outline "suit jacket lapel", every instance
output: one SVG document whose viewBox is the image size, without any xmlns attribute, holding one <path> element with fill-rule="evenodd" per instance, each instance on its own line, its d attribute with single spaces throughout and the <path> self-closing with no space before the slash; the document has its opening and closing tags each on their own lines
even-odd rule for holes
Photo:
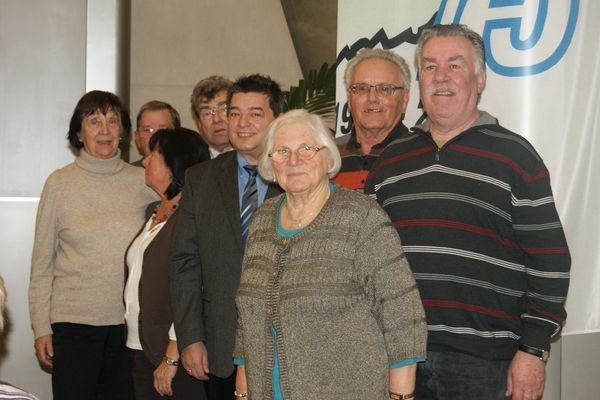
<svg viewBox="0 0 600 400">
<path fill-rule="evenodd" d="M 174 224 L 177 212 L 177 209 L 171 217 L 167 220 L 162 228 L 148 245 L 144 253 L 144 258 L 151 248 L 158 246 L 159 249 L 164 249 L 166 248 L 170 250 L 170 242 L 173 235 Z M 145 229 L 146 225 L 145 226 L 141 229 Z"/>
<path fill-rule="evenodd" d="M 241 240 L 241 227 L 239 205 L 239 195 L 237 169 L 238 169 L 237 156 L 235 151 L 231 151 L 224 160 L 222 164 L 222 179 L 219 180 L 219 188 L 224 208 L 226 212 L 230 230 L 235 237 L 240 239 L 235 241 L 239 243 L 239 247 L 242 251 Z"/>
</svg>

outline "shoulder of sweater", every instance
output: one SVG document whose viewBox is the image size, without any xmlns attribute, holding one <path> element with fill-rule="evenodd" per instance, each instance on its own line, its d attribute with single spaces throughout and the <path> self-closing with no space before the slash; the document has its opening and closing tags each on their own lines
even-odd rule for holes
<svg viewBox="0 0 600 400">
<path fill-rule="evenodd" d="M 351 204 L 355 210 L 360 209 L 368 210 L 374 208 L 380 208 L 377 202 L 366 195 L 362 193 L 336 185 L 335 186 L 334 194 L 331 199 L 333 207 L 343 207 L 349 203 Z M 285 193 L 283 193 L 265 200 L 259 209 L 265 212 L 271 212 L 278 207 Z"/>
<path fill-rule="evenodd" d="M 341 187 L 338 187 L 338 199 L 336 202 L 336 207 L 343 212 L 351 212 L 355 214 L 355 219 L 362 222 L 359 224 L 365 224 L 367 220 L 374 222 L 389 221 L 388 215 L 374 199 L 363 193 Z"/>
<path fill-rule="evenodd" d="M 139 193 L 142 201 L 146 202 L 158 200 L 159 198 L 157 194 L 145 184 L 145 169 L 140 167 L 133 166 L 125 162 L 123 168 L 119 172 L 114 175 L 115 179 L 121 179 L 119 180 L 130 182 L 130 193 Z"/>
<path fill-rule="evenodd" d="M 123 163 L 123 167 L 116 173 L 109 177 L 111 182 L 127 182 L 128 194 L 140 196 L 136 198 L 141 202 L 146 203 L 158 200 L 159 196 L 145 184 L 145 169 L 141 167 L 137 167 L 127 163 Z M 74 163 L 72 163 L 54 172 L 61 178 L 59 182 L 65 185 L 65 187 L 74 184 L 73 180 L 81 179 L 88 180 L 88 176 Z"/>
<path fill-rule="evenodd" d="M 408 151 L 416 146 L 421 146 L 432 145 L 426 138 L 427 133 L 419 130 L 412 130 L 404 133 L 389 143 L 387 145 L 383 150 L 379 158 L 379 161 L 385 159 L 396 156 L 402 152 Z"/>
<path fill-rule="evenodd" d="M 335 191 L 336 195 L 336 201 L 343 203 L 349 202 L 357 206 L 367 209 L 374 207 L 380 208 L 376 201 L 370 198 L 369 196 L 354 190 L 349 189 L 336 185 Z"/>
<path fill-rule="evenodd" d="M 129 175 L 136 176 L 145 175 L 145 169 L 142 167 L 135 166 L 127 163 L 124 163 L 123 168 L 118 172 L 123 173 Z"/>
<path fill-rule="evenodd" d="M 359 207 L 370 208 L 374 206 L 379 207 L 376 201 L 375 201 L 365 194 L 336 185 L 333 194 L 332 201 L 335 206 L 339 206 L 343 204 L 351 203 L 354 205 Z M 274 197 L 265 200 L 260 209 L 266 210 L 276 208 L 278 207 L 285 192 Z"/>
<path fill-rule="evenodd" d="M 498 124 L 493 125 L 481 125 L 476 127 L 477 133 L 482 134 L 490 141 L 490 150 L 497 149 L 498 145 L 503 147 L 499 148 L 508 151 L 515 150 L 520 151 L 524 151 L 536 160 L 541 162 L 541 158 L 531 143 L 524 137 Z"/>
<path fill-rule="evenodd" d="M 495 152 L 506 153 L 514 156 L 513 152 L 518 152 L 523 155 L 529 156 L 535 162 L 542 162 L 541 158 L 535 149 L 527 139 L 497 123 L 490 123 L 492 122 L 474 126 L 466 130 L 449 143 L 453 145 L 462 145 L 466 144 L 475 146 L 487 150 Z M 400 153 L 413 149 L 418 146 L 432 145 L 432 142 L 425 136 L 429 134 L 418 126 L 414 126 L 410 133 L 395 140 L 388 145 L 381 155 L 379 161 L 396 156 Z"/>
<path fill-rule="evenodd" d="M 271 212 L 277 208 L 281 202 L 282 198 L 286 194 L 284 193 L 278 195 L 264 200 L 263 204 L 261 206 L 258 210 L 265 210 L 262 212 Z"/>
<path fill-rule="evenodd" d="M 52 185 L 59 185 L 65 183 L 69 183 L 73 176 L 77 173 L 78 169 L 75 163 L 73 162 L 60 168 L 55 170 L 47 177 L 45 185 L 47 186 Z"/>
<path fill-rule="evenodd" d="M 75 162 L 73 162 L 63 167 L 58 169 L 51 173 L 48 179 L 54 179 L 67 178 L 74 174 L 78 174 L 82 172 Z M 145 169 L 141 167 L 134 166 L 130 164 L 123 162 L 123 167 L 114 175 L 129 176 L 135 177 L 135 179 L 143 178 L 145 174 Z"/>
<path fill-rule="evenodd" d="M 59 198 L 65 193 L 70 192 L 71 187 L 77 186 L 76 182 L 78 182 L 80 178 L 80 170 L 73 161 L 72 163 L 55 170 L 47 177 L 45 182 L 42 195 L 45 202 L 54 201 Z M 55 200 L 49 200 L 54 198 Z"/>
</svg>

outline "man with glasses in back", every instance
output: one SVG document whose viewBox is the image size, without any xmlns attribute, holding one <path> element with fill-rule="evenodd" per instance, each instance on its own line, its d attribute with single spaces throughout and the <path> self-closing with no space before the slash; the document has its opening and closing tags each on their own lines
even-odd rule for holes
<svg viewBox="0 0 600 400">
<path fill-rule="evenodd" d="M 366 178 L 373 165 L 386 145 L 404 134 L 408 133 L 407 127 L 401 121 L 409 100 L 410 78 L 410 70 L 404 59 L 392 51 L 380 49 L 362 49 L 347 65 L 344 76 L 349 108 L 354 124 L 351 134 L 343 137 L 337 142 L 342 158 L 342 168 L 334 179 L 335 182 L 350 189 L 363 191 Z"/>
<path fill-rule="evenodd" d="M 171 105 L 165 102 L 156 100 L 152 100 L 142 105 L 137 115 L 136 124 L 137 128 L 134 134 L 134 138 L 138 149 L 142 156 L 140 160 L 133 162 L 132 165 L 142 167 L 142 160 L 149 155 L 150 151 L 149 146 L 150 139 L 154 133 L 160 129 L 172 129 L 180 127 L 180 114 Z"/>
<path fill-rule="evenodd" d="M 190 168 L 187 172 L 174 230 L 170 281 L 171 289 L 171 303 L 182 364 L 190 375 L 205 381 L 206 392 L 210 400 L 234 399 L 235 379 L 233 352 L 236 321 L 235 296 L 239 283 L 245 239 L 245 232 L 253 212 L 265 199 L 282 192 L 276 187 L 269 185 L 257 174 L 256 165 L 267 126 L 283 111 L 284 98 L 279 85 L 270 78 L 257 74 L 239 78 L 229 89 L 227 99 L 229 141 L 234 150 Z M 218 103 L 212 103 L 212 107 L 219 107 Z"/>
<path fill-rule="evenodd" d="M 198 82 L 194 88 L 191 98 L 191 104 L 192 116 L 200 134 L 209 147 L 211 158 L 215 158 L 220 154 L 232 149 L 228 137 L 228 131 L 227 108 L 226 102 L 227 98 L 227 92 L 233 82 L 223 77 L 214 75 L 204 79 Z"/>
</svg>

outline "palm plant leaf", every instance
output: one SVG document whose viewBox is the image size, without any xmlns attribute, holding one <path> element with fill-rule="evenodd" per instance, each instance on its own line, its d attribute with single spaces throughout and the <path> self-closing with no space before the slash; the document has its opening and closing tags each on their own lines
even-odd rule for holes
<svg viewBox="0 0 600 400">
<path fill-rule="evenodd" d="M 335 100 L 336 68 L 336 64 L 329 65 L 328 63 L 324 63 L 319 70 L 310 70 L 307 78 L 299 81 L 297 86 L 292 86 L 289 91 L 284 92 L 286 100 L 286 111 L 293 109 L 303 108 L 312 113 L 319 115 L 325 119 L 328 124 L 335 123 L 336 104 Z"/>
</svg>

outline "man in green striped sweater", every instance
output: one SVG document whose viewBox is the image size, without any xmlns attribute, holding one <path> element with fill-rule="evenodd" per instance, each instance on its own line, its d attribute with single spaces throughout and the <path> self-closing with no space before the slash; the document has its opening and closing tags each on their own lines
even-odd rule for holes
<svg viewBox="0 0 600 400">
<path fill-rule="evenodd" d="M 500 126 L 497 120 L 477 106 L 486 82 L 484 44 L 479 35 L 463 25 L 438 25 L 423 32 L 416 47 L 415 62 L 419 77 L 420 95 L 427 119 L 412 130 L 412 134 L 398 139 L 388 145 L 368 177 L 365 191 L 377 200 L 389 214 L 400 235 L 404 249 L 419 287 L 427 319 L 429 336 L 427 361 L 418 365 L 416 397 L 420 400 L 435 399 L 538 399 L 543 393 L 546 362 L 551 339 L 557 336 L 566 316 L 564 305 L 569 279 L 570 257 L 563 231 L 553 200 L 548 171 L 539 155 L 524 138 Z"/>
</svg>

